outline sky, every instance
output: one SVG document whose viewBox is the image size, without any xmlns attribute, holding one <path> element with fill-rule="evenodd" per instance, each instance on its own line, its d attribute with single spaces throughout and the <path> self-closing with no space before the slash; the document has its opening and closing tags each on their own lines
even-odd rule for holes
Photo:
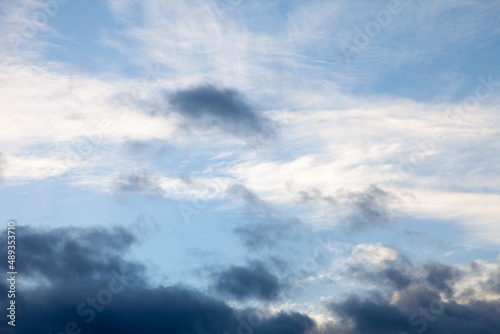
<svg viewBox="0 0 500 334">
<path fill-rule="evenodd" d="M 500 2 L 494 0 L 387 0 L 265 0 L 21 0 L 0 2 L 0 199 L 1 225 L 0 253 L 7 258 L 7 222 L 16 220 L 17 262 L 16 327 L 1 322 L 2 333 L 59 333 L 328 334 L 499 333 L 500 324 Z M 9 304 L 7 280 L 1 282 L 0 304 L 4 310 Z"/>
</svg>

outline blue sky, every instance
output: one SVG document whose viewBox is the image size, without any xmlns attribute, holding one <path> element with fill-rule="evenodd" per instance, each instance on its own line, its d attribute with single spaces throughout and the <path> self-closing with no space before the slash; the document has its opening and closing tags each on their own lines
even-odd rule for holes
<svg viewBox="0 0 500 334">
<path fill-rule="evenodd" d="M 145 266 L 136 274 L 149 289 L 179 289 L 223 303 L 242 316 L 250 309 L 265 313 L 265 325 L 254 329 L 265 333 L 275 321 L 300 321 L 297 332 L 383 333 L 415 332 L 419 327 L 408 320 L 416 306 L 404 298 L 428 293 L 444 303 L 444 313 L 425 327 L 430 333 L 454 330 L 495 332 L 497 324 L 458 328 L 451 308 L 480 313 L 477 302 L 499 314 L 500 208 L 500 117 L 500 4 L 494 0 L 422 1 L 357 1 L 137 0 L 24 0 L 0 5 L 0 77 L 2 109 L 0 116 L 0 211 L 5 222 L 14 218 L 33 239 L 59 231 L 64 237 L 56 242 L 84 245 L 89 231 L 100 230 L 104 240 L 123 237 L 112 229 L 120 226 L 138 241 L 118 247 L 96 244 L 93 252 L 123 257 L 120 263 Z M 65 276 L 62 287 L 50 285 L 52 273 L 27 269 L 27 279 L 20 278 L 20 290 L 70 287 L 75 277 Z M 366 320 L 363 310 L 378 312 L 377 306 L 398 314 L 400 322 Z M 46 331 L 59 331 L 65 324 L 55 320 Z M 269 296 L 270 286 L 280 287 L 277 295 Z M 96 333 L 106 324 L 89 324 Z M 224 330 L 235 332 L 232 319 Z M 135 312 L 125 307 L 115 312 Z"/>
</svg>

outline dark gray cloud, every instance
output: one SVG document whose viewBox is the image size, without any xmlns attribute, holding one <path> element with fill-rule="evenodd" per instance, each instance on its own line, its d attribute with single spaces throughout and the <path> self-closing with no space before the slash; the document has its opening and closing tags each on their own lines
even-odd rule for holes
<svg viewBox="0 0 500 334">
<path fill-rule="evenodd" d="M 451 296 L 453 292 L 453 284 L 462 278 L 463 274 L 460 270 L 452 266 L 443 264 L 438 262 L 429 262 L 424 267 L 426 274 L 426 282 L 439 291 L 445 293 L 449 296 Z"/>
<path fill-rule="evenodd" d="M 241 300 L 251 298 L 255 298 L 265 300 L 270 300 L 276 297 L 282 288 L 278 278 L 269 272 L 262 262 L 255 261 L 246 266 L 233 266 L 224 271 L 218 272 L 213 274 L 214 280 L 214 287 L 219 293 L 226 294 Z"/>
<path fill-rule="evenodd" d="M 354 294 L 341 302 L 332 304 L 329 307 L 334 313 L 342 319 L 342 323 L 335 328 L 334 332 L 343 333 L 371 333 L 375 334 L 379 333 L 383 334 L 390 333 L 398 333 L 408 327 L 408 321 L 405 312 L 404 312 L 380 298 L 373 297 L 368 299 L 362 299 Z M 349 327 L 354 326 L 354 328 Z"/>
<path fill-rule="evenodd" d="M 145 266 L 127 259 L 127 255 L 138 240 L 131 231 L 118 227 L 107 229 L 98 227 L 46 229 L 18 226 L 16 231 L 19 239 L 17 261 L 20 273 L 16 294 L 17 320 L 15 330 L 4 322 L 0 326 L 2 332 L 20 334 L 65 332 L 65 326 L 71 332 L 100 334 L 112 332 L 125 333 L 184 333 L 273 334 L 338 333 L 342 334 L 383 333 L 421 333 L 425 330 L 428 334 L 449 333 L 463 334 L 472 333 L 494 334 L 500 327 L 500 302 L 472 301 L 466 304 L 457 304 L 452 298 L 444 303 L 439 298 L 439 292 L 446 292 L 452 281 L 461 277 L 453 267 L 433 262 L 418 266 L 411 266 L 413 274 L 412 285 L 400 284 L 399 297 L 393 300 L 379 292 L 351 296 L 327 306 L 341 321 L 319 329 L 307 315 L 296 313 L 281 313 L 270 315 L 253 309 L 239 310 L 231 307 L 222 301 L 185 286 L 152 286 L 148 283 Z M 267 298 L 270 290 L 282 288 L 279 282 L 259 261 L 244 267 L 232 267 L 215 276 L 237 296 L 250 298 L 249 292 L 241 290 L 245 285 L 251 288 L 253 298 Z M 0 256 L 6 256 L 6 239 L 0 239 Z M 0 307 L 6 307 L 8 301 L 6 293 L 0 296 Z M 388 274 L 381 280 L 387 284 L 400 279 L 386 279 L 392 275 Z M 394 268 L 403 272 L 404 264 L 394 263 Z M 490 284 L 493 288 L 498 282 L 495 274 Z M 4 280 L 0 285 L 1 291 L 8 291 Z"/>
<path fill-rule="evenodd" d="M 353 230 L 359 230 L 371 227 L 384 227 L 389 225 L 393 218 L 391 211 L 388 209 L 388 205 L 397 200 L 396 196 L 388 192 L 383 190 L 376 186 L 372 185 L 365 192 L 352 192 L 345 195 L 345 196 L 350 202 L 351 209 L 352 211 L 346 219 L 344 220 L 345 224 Z"/>
<path fill-rule="evenodd" d="M 370 333 L 376 334 L 395 333 L 423 333 L 434 334 L 449 333 L 464 334 L 475 333 L 492 334 L 497 333 L 500 326 L 500 303 L 477 301 L 466 304 L 458 304 L 453 301 L 445 302 L 440 299 L 437 293 L 423 287 L 415 287 L 404 291 L 396 302 L 391 302 L 390 299 L 385 299 L 374 293 L 370 297 L 362 298 L 356 295 L 351 296 L 341 302 L 329 304 L 329 309 L 342 319 L 339 325 L 330 325 L 323 333 L 361 334 Z"/>
<path fill-rule="evenodd" d="M 271 127 L 271 123 L 269 119 L 255 110 L 246 100 L 240 92 L 234 89 L 220 88 L 207 84 L 176 91 L 168 96 L 167 101 L 173 109 L 188 120 L 189 124 L 200 128 L 217 128 L 242 137 L 250 137 L 259 136 L 260 140 L 272 141 L 276 135 L 276 131 Z"/>
<path fill-rule="evenodd" d="M 159 196 L 163 194 L 163 190 L 159 184 L 159 179 L 157 176 L 144 172 L 137 173 L 128 173 L 120 175 L 114 183 L 114 189 L 117 193 L 128 194 L 135 194 L 152 195 Z"/>
<path fill-rule="evenodd" d="M 474 299 L 475 291 L 469 291 L 470 302 L 458 304 L 454 299 L 453 288 L 455 283 L 459 283 L 464 276 L 463 272 L 454 266 L 441 263 L 434 261 L 421 264 L 414 263 L 408 259 L 402 259 L 391 261 L 386 261 L 383 265 L 371 266 L 370 264 L 353 266 L 347 269 L 348 276 L 356 280 L 374 285 L 375 291 L 354 294 L 341 301 L 332 303 L 327 307 L 342 320 L 339 324 L 329 326 L 323 333 L 361 334 L 366 333 L 426 333 L 456 333 L 460 334 L 473 333 L 497 333 L 500 326 L 500 301 L 488 302 Z M 487 291 L 498 283 L 493 279 L 483 283 L 483 288 Z M 446 303 L 439 298 L 443 294 L 449 299 Z M 396 299 L 394 293 L 398 289 Z"/>
<path fill-rule="evenodd" d="M 368 283 L 380 286 L 387 286 L 393 289 L 400 290 L 406 288 L 413 282 L 415 282 L 414 272 L 416 268 L 408 261 L 402 259 L 398 259 L 394 261 L 386 261 L 386 266 L 383 267 L 369 268 L 369 264 L 361 264 L 349 265 L 346 270 L 347 276 L 352 279 L 355 279 L 361 282 Z"/>
<path fill-rule="evenodd" d="M 129 333 L 191 333 L 195 334 L 218 333 L 238 334 L 245 333 L 265 334 L 278 333 L 304 334 L 315 325 L 308 316 L 296 313 L 265 314 L 256 310 L 236 310 L 221 301 L 188 287 L 174 286 L 150 286 L 146 278 L 147 274 L 144 266 L 124 258 L 136 241 L 132 232 L 121 228 L 77 228 L 41 229 L 19 226 L 16 233 L 19 239 L 18 252 L 19 275 L 16 293 L 16 327 L 8 326 L 4 320 L 0 326 L 2 333 L 30 334 L 37 333 Z M 0 296 L 0 306 L 6 309 L 8 301 L 6 292 Z M 2 239 L 0 244 L 2 256 L 6 256 L 6 242 Z M 1 281 L 0 286 L 1 291 L 8 291 L 6 281 Z"/>
<path fill-rule="evenodd" d="M 97 227 L 85 229 L 70 227 L 58 228 L 50 230 L 18 226 L 16 230 L 21 243 L 17 248 L 17 253 L 19 272 L 23 272 L 23 277 L 35 280 L 48 280 L 52 283 L 62 281 L 74 280 L 103 279 L 102 275 L 112 275 L 108 269 L 133 271 L 142 276 L 144 269 L 142 265 L 124 260 L 122 257 L 137 241 L 136 237 L 126 229 L 119 227 L 107 229 Z M 7 246 L 1 241 L 2 246 Z"/>
<path fill-rule="evenodd" d="M 386 260 L 382 264 L 373 266 L 369 263 L 348 265 L 346 269 L 346 274 L 349 278 L 373 285 L 383 288 L 388 288 L 388 291 L 401 290 L 407 288 L 412 284 L 420 284 L 437 293 L 444 293 L 450 297 L 454 294 L 453 286 L 464 276 L 462 271 L 453 266 L 434 261 L 423 263 L 414 263 L 408 257 L 400 256 L 394 260 Z"/>
<path fill-rule="evenodd" d="M 313 320 L 307 316 L 296 312 L 292 313 L 280 313 L 266 321 L 257 329 L 256 334 L 274 334 L 278 333 L 289 334 L 294 334 L 309 333 L 315 326 Z"/>
</svg>

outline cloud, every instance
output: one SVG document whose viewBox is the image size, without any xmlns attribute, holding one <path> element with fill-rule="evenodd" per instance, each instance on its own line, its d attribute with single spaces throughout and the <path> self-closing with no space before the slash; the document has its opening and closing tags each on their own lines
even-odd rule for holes
<svg viewBox="0 0 500 334">
<path fill-rule="evenodd" d="M 489 275 L 488 279 L 484 284 L 485 289 L 488 291 L 496 294 L 500 294 L 500 268 L 494 272 Z"/>
<path fill-rule="evenodd" d="M 14 330 L 18 334 L 60 332 L 76 332 L 107 333 L 111 331 L 129 334 L 142 332 L 155 333 L 238 333 L 252 330 L 255 334 L 282 333 L 304 334 L 314 326 L 314 322 L 305 314 L 279 312 L 272 315 L 257 310 L 232 308 L 224 302 L 208 296 L 187 286 L 151 286 L 146 278 L 147 274 L 144 266 L 126 259 L 126 255 L 136 240 L 132 232 L 122 228 L 77 228 L 39 229 L 27 226 L 20 226 L 15 230 L 22 236 L 23 246 L 19 248 L 17 261 L 24 277 L 19 276 L 16 294 L 16 311 L 19 316 Z M 8 301 L 6 293 L 0 297 L 0 304 L 6 306 Z M 1 328 L 7 333 L 15 333 L 4 323 Z M 6 243 L 1 240 L 2 255 L 6 255 Z M 0 282 L 0 289 L 8 291 L 6 282 Z M 269 277 L 262 273 L 264 281 Z M 49 283 L 41 285 L 42 280 Z"/>
<path fill-rule="evenodd" d="M 337 332 L 342 334 L 381 333 L 463 333 L 496 333 L 500 325 L 500 304 L 497 291 L 498 281 L 496 276 L 498 272 L 498 264 L 487 264 L 481 261 L 475 261 L 465 266 L 445 264 L 435 261 L 421 263 L 402 256 L 377 262 L 354 256 L 354 252 L 347 263 L 346 276 L 350 283 L 354 282 L 361 283 L 366 290 L 349 294 L 346 298 L 328 304 L 328 308 L 339 320 L 325 326 L 320 332 L 325 333 Z"/>
<path fill-rule="evenodd" d="M 390 291 L 405 289 L 414 283 L 424 285 L 437 293 L 442 293 L 451 298 L 454 294 L 454 286 L 461 281 L 465 274 L 463 270 L 455 266 L 445 264 L 435 261 L 429 261 L 425 263 L 419 263 L 404 256 L 400 256 L 396 257 L 398 253 L 391 254 L 387 254 L 388 250 L 393 250 L 381 246 L 368 248 L 362 247 L 366 250 L 370 250 L 369 254 L 359 253 L 360 244 L 353 252 L 351 257 L 347 260 L 346 273 L 347 277 L 351 279 L 355 279 L 365 283 L 369 283 L 379 287 L 389 287 L 394 289 Z M 385 253 L 380 251 L 386 249 Z"/>
<path fill-rule="evenodd" d="M 323 195 L 319 189 L 315 188 L 310 192 L 304 191 L 303 190 L 298 192 L 298 194 L 300 198 L 301 203 L 307 203 L 313 201 L 324 201 L 332 205 L 333 205 L 337 204 L 337 200 L 333 197 L 331 196 L 327 196 Z"/>
<path fill-rule="evenodd" d="M 400 259 L 392 261 L 386 261 L 380 266 L 371 267 L 370 262 L 351 264 L 346 267 L 346 274 L 348 279 L 354 279 L 364 283 L 373 284 L 382 287 L 389 287 L 392 289 L 400 290 L 405 288 L 415 281 L 412 272 L 415 269 L 410 262 Z"/>
<path fill-rule="evenodd" d="M 347 218 L 344 219 L 344 223 L 354 231 L 365 229 L 371 227 L 385 227 L 389 225 L 392 219 L 392 214 L 388 207 L 388 205 L 394 202 L 397 198 L 392 194 L 383 190 L 377 186 L 371 185 L 365 192 L 352 192 L 345 195 L 349 202 L 352 211 Z"/>
<path fill-rule="evenodd" d="M 114 187 L 116 192 L 126 194 L 133 194 L 158 195 L 162 195 L 164 191 L 159 185 L 160 181 L 159 178 L 154 175 L 142 172 L 144 173 L 130 173 L 122 174 L 115 182 Z"/>
<path fill-rule="evenodd" d="M 394 217 L 393 211 L 389 206 L 399 200 L 397 196 L 375 185 L 371 185 L 365 191 L 349 191 L 341 189 L 332 195 L 325 195 L 319 189 L 314 188 L 310 191 L 306 191 L 302 190 L 297 193 L 301 205 L 313 206 L 322 208 L 328 216 L 341 216 L 340 221 L 343 225 L 348 227 L 350 231 L 358 231 L 372 227 L 384 227 L 389 226 Z M 348 212 L 342 217 L 341 212 Z"/>
<path fill-rule="evenodd" d="M 228 187 L 228 194 L 234 199 L 243 201 L 245 211 L 241 221 L 247 221 L 241 225 L 236 227 L 234 231 L 241 239 L 245 246 L 254 251 L 265 249 L 280 248 L 282 242 L 293 242 L 300 238 L 298 228 L 300 223 L 297 219 L 291 218 L 281 215 L 271 206 L 252 191 L 242 185 L 237 184 Z"/>
<path fill-rule="evenodd" d="M 99 333 L 109 333 L 109 329 L 123 333 L 137 333 L 146 331 L 150 333 L 162 333 L 166 331 L 172 333 L 222 333 L 229 328 L 237 326 L 233 318 L 233 310 L 222 302 L 205 297 L 199 293 L 178 287 L 170 287 L 125 289 L 120 293 L 114 295 L 111 304 L 100 306 L 104 309 L 91 312 L 92 308 L 88 306 L 81 308 L 82 317 L 76 314 L 75 310 L 80 303 L 85 303 L 85 294 L 80 295 L 84 298 L 64 298 L 64 293 L 72 291 L 67 287 L 62 287 L 57 291 L 52 290 L 50 295 L 42 295 L 31 302 L 38 302 L 45 306 L 43 310 L 38 309 L 31 303 L 22 311 L 25 316 L 35 320 L 32 324 L 20 324 L 18 333 L 28 333 L 32 330 L 45 331 L 51 331 L 62 330 L 68 321 L 75 321 L 84 332 Z M 106 286 L 95 285 L 93 290 L 89 285 L 82 292 L 94 297 L 98 291 Z"/>
<path fill-rule="evenodd" d="M 469 333 L 482 333 L 489 334 L 497 333 L 500 325 L 500 305 L 499 301 L 489 302 L 477 301 L 466 304 L 459 304 L 454 301 L 442 301 L 437 293 L 423 287 L 412 287 L 399 294 L 399 298 L 394 302 L 383 298 L 375 292 L 369 297 L 361 298 L 356 295 L 352 295 L 340 303 L 333 303 L 329 305 L 330 310 L 342 320 L 328 329 L 342 334 L 381 333 L 427 333 L 431 334 L 446 333 L 464 334 Z"/>
<path fill-rule="evenodd" d="M 453 284 L 460 280 L 463 275 L 461 271 L 454 267 L 437 262 L 429 262 L 424 267 L 426 271 L 426 281 L 440 292 L 443 292 L 450 296 L 453 294 Z"/>
<path fill-rule="evenodd" d="M 133 272 L 140 277 L 143 273 L 144 267 L 140 264 L 124 260 L 122 256 L 137 242 L 136 237 L 129 231 L 121 227 L 115 227 L 111 229 L 106 229 L 99 227 L 85 229 L 73 227 L 58 228 L 50 230 L 22 226 L 18 226 L 16 230 L 18 235 L 22 236 L 22 245 L 18 248 L 17 257 L 20 268 L 24 276 L 36 283 L 48 282 L 50 285 L 68 281 L 78 281 L 90 279 L 103 279 L 111 274 L 111 270 L 125 270 Z"/>
<path fill-rule="evenodd" d="M 246 187 L 240 184 L 232 184 L 227 190 L 229 195 L 234 198 L 241 199 L 244 203 L 248 211 L 254 214 L 259 213 L 267 215 L 271 214 L 269 206 L 253 192 Z"/>
<path fill-rule="evenodd" d="M 271 318 L 262 325 L 256 332 L 256 334 L 265 334 L 286 333 L 292 334 L 309 333 L 313 329 L 315 324 L 312 319 L 305 315 L 296 312 L 288 314 L 281 313 Z"/>
<path fill-rule="evenodd" d="M 189 122 L 189 125 L 193 125 L 200 128 L 216 128 L 220 130 L 228 131 L 237 136 L 246 137 L 251 137 L 261 135 L 265 135 L 270 139 L 276 135 L 274 131 L 270 127 L 270 120 L 265 116 L 260 114 L 248 103 L 240 92 L 234 89 L 220 88 L 210 85 L 201 85 L 190 88 L 177 91 L 168 96 L 168 101 L 173 109 Z"/>
<path fill-rule="evenodd" d="M 286 223 L 281 222 L 265 221 L 263 222 L 255 222 L 244 224 L 235 228 L 234 231 L 241 239 L 244 245 L 251 250 L 256 251 L 271 248 L 280 248 L 280 241 L 286 240 L 289 241 L 292 236 L 290 230 L 294 227 L 290 228 Z"/>
<path fill-rule="evenodd" d="M 130 140 L 124 144 L 127 155 L 128 154 L 135 157 L 142 157 L 146 156 L 161 157 L 165 155 L 168 151 L 172 149 L 170 145 L 166 141 L 158 140 Z"/>
<path fill-rule="evenodd" d="M 455 265 L 443 263 L 436 261 L 423 261 L 411 260 L 408 256 L 402 255 L 392 256 L 381 256 L 380 247 L 372 247 L 370 257 L 355 251 L 352 252 L 351 256 L 339 263 L 343 270 L 342 277 L 350 283 L 358 284 L 371 289 L 375 289 L 388 298 L 393 295 L 392 299 L 398 298 L 406 293 L 405 291 L 420 287 L 440 296 L 444 299 L 451 300 L 462 304 L 480 301 L 488 302 L 498 300 L 500 293 L 498 275 L 498 264 L 484 262 L 477 260 L 465 265 Z"/>
<path fill-rule="evenodd" d="M 363 300 L 354 295 L 341 302 L 332 304 L 329 307 L 335 314 L 341 317 L 342 321 L 336 330 L 340 333 L 397 333 L 406 328 L 407 324 L 407 319 L 404 313 L 396 307 L 380 300 L 379 296 Z M 350 328 L 352 325 L 354 328 Z"/>
<path fill-rule="evenodd" d="M 270 300 L 275 298 L 282 288 L 278 278 L 269 272 L 262 262 L 255 261 L 246 266 L 232 266 L 228 269 L 214 274 L 214 288 L 220 293 L 229 295 L 241 300 L 251 298 L 255 298 L 265 300 Z"/>
</svg>

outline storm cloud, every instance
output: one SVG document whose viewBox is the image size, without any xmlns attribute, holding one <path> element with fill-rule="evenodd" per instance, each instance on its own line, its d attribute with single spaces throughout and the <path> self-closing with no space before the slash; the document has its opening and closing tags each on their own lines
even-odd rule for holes
<svg viewBox="0 0 500 334">
<path fill-rule="evenodd" d="M 16 231 L 23 241 L 19 246 L 18 262 L 24 278 L 19 280 L 16 293 L 16 327 L 7 326 L 5 322 L 0 326 L 5 333 L 29 334 L 34 333 L 108 333 L 113 332 L 126 333 L 222 333 L 235 334 L 250 330 L 256 334 L 279 333 L 304 334 L 314 326 L 314 322 L 306 315 L 282 312 L 272 315 L 252 309 L 234 309 L 224 302 L 186 286 L 152 286 L 148 284 L 147 273 L 144 266 L 134 261 L 126 259 L 126 255 L 137 240 L 131 232 L 123 228 L 75 228 L 41 229 L 20 226 Z M 253 277 L 274 287 L 274 277 L 263 272 Z M 2 294 L 0 301 L 3 308 L 8 302 L 6 294 Z M 6 251 L 5 241 L 0 241 L 3 256 Z M 0 288 L 7 292 L 7 283 L 1 282 Z M 259 265 L 255 265 L 254 272 L 259 271 Z M 227 275 L 235 274 L 235 270 L 230 270 Z M 267 289 L 262 292 L 267 296 Z"/>
</svg>

